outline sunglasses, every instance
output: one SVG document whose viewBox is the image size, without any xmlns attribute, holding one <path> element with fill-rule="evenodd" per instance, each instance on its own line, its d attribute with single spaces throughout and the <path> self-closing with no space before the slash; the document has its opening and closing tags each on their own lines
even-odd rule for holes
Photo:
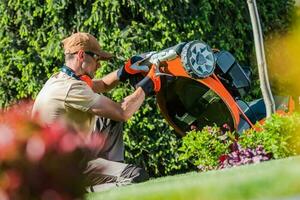
<svg viewBox="0 0 300 200">
<path fill-rule="evenodd" d="M 101 60 L 101 57 L 98 55 L 90 51 L 86 51 L 84 52 L 94 58 L 95 61 L 98 62 Z"/>
</svg>

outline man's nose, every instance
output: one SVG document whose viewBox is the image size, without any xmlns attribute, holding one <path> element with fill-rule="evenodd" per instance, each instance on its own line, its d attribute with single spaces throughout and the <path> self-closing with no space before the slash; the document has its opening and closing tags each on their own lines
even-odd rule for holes
<svg viewBox="0 0 300 200">
<path fill-rule="evenodd" d="M 99 69 L 101 66 L 100 62 L 97 62 L 96 68 Z"/>
</svg>

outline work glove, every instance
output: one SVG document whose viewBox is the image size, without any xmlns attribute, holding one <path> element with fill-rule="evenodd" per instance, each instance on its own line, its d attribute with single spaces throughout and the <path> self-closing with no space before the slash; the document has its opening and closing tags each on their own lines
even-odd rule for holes
<svg viewBox="0 0 300 200">
<path fill-rule="evenodd" d="M 160 76 L 156 76 L 155 72 L 156 70 L 156 66 L 153 66 L 148 73 L 136 86 L 136 88 L 141 87 L 145 93 L 146 96 L 150 96 L 148 95 L 154 94 L 160 91 L 161 87 L 161 80 Z"/>
<path fill-rule="evenodd" d="M 133 85 L 135 81 L 136 83 L 135 76 L 138 75 L 139 75 L 141 80 L 141 75 L 142 73 L 146 73 L 149 71 L 149 67 L 146 65 L 138 65 L 140 64 L 139 61 L 143 60 L 143 57 L 139 56 L 133 56 L 118 70 L 117 75 L 119 80 L 123 82 L 129 79 L 129 80 L 132 79 Z"/>
</svg>

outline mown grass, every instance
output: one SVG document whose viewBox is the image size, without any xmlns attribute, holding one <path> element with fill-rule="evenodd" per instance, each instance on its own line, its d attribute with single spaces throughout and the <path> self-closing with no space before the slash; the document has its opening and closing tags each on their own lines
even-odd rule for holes
<svg viewBox="0 0 300 200">
<path fill-rule="evenodd" d="M 275 200 L 284 199 L 289 200 L 300 199 L 300 157 L 292 157 L 286 159 L 270 161 L 262 163 L 222 170 L 212 171 L 204 173 L 198 173 L 194 172 L 185 174 L 154 179 L 144 183 L 121 187 L 102 192 L 86 194 L 86 200 L 135 200 L 184 200 L 201 200 L 221 200 L 252 199 L 260 199 L 258 200 L 271 199 Z"/>
</svg>

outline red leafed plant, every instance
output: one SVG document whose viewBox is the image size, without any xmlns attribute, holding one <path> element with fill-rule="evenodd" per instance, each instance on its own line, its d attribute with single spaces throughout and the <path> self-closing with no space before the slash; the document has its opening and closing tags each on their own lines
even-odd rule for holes
<svg viewBox="0 0 300 200">
<path fill-rule="evenodd" d="M 89 158 L 89 151 L 93 151 L 94 147 L 98 146 L 97 143 L 101 143 L 101 138 L 93 139 L 93 144 L 89 143 L 85 137 L 81 134 L 77 133 L 73 130 L 69 129 L 67 125 L 61 121 L 55 123 L 50 126 L 44 126 L 36 119 L 32 119 L 30 116 L 32 102 L 23 102 L 0 113 L 0 199 L 31 199 L 54 200 L 64 200 L 81 198 L 85 192 L 86 181 L 83 172 L 86 162 Z"/>
</svg>

